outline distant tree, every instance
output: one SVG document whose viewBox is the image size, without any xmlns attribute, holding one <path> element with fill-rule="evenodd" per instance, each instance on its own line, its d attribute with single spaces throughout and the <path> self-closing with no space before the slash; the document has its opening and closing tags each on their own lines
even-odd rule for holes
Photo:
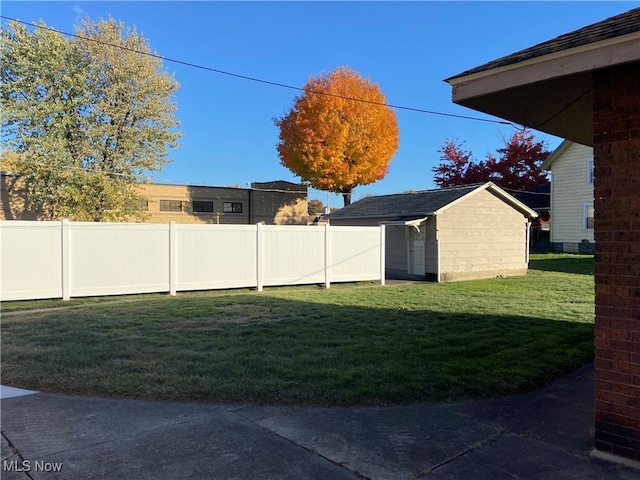
<svg viewBox="0 0 640 480">
<path fill-rule="evenodd" d="M 15 173 L 21 161 L 20 155 L 15 152 L 11 151 L 7 151 L 5 152 L 0 152 L 0 171 L 11 173 Z"/>
<path fill-rule="evenodd" d="M 324 207 L 323 202 L 317 199 L 313 199 L 308 202 L 308 214 L 313 216 L 322 214 L 324 209 Z"/>
<path fill-rule="evenodd" d="M 383 178 L 388 170 L 388 165 L 398 148 L 398 129 L 395 114 L 390 107 L 385 106 L 385 97 L 377 85 L 372 83 L 347 67 L 342 67 L 330 73 L 311 78 L 304 87 L 304 93 L 296 98 L 290 112 L 283 117 L 274 119 L 274 123 L 280 130 L 277 148 L 281 163 L 312 186 L 320 190 L 343 194 L 344 205 L 350 204 L 352 191 L 356 186 L 369 184 Z"/>
<path fill-rule="evenodd" d="M 491 181 L 503 188 L 520 191 L 532 186 L 545 184 L 549 182 L 547 172 L 543 171 L 540 167 L 550 154 L 543 141 L 536 141 L 532 132 L 525 128 L 515 133 L 505 144 L 503 148 L 497 149 L 497 155 L 488 154 L 486 160 L 478 161 L 474 160 L 471 152 L 463 150 L 463 144 L 455 140 L 447 140 L 441 149 L 441 164 L 431 170 L 434 172 L 434 183 L 440 187 L 446 187 Z"/>
<path fill-rule="evenodd" d="M 145 181 L 149 172 L 160 170 L 166 162 L 167 147 L 176 147 L 180 133 L 174 130 L 179 126 L 172 98 L 179 85 L 171 76 L 162 70 L 162 60 L 148 55 L 150 47 L 142 35 L 110 18 L 94 23 L 87 19 L 76 30 L 77 37 L 69 38 L 45 28 L 29 28 L 17 22 L 11 22 L 0 30 L 0 51 L 3 59 L 0 68 L 0 104 L 2 108 L 2 148 L 21 155 L 16 167 L 28 186 L 29 206 L 50 219 L 66 218 L 97 221 L 123 219 L 138 212 L 139 200 L 136 185 Z"/>
<path fill-rule="evenodd" d="M 276 225 L 287 225 L 306 224 L 308 215 L 308 204 L 306 199 L 299 198 L 287 204 L 280 207 L 275 216 L 272 222 Z"/>
</svg>

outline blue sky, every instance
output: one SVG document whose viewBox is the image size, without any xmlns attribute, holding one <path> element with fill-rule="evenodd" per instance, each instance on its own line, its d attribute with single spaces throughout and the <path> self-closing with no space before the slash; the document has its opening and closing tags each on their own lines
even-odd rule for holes
<svg viewBox="0 0 640 480">
<path fill-rule="evenodd" d="M 70 33 L 85 15 L 94 20 L 111 16 L 137 28 L 159 55 L 232 73 L 302 87 L 309 77 L 346 65 L 377 82 L 390 104 L 446 113 L 498 120 L 451 103 L 451 88 L 442 80 L 479 65 L 639 6 L 640 2 L 505 2 L 267 2 L 156 2 L 2 1 L 2 15 L 30 22 L 42 19 L 50 26 Z M 180 149 L 170 152 L 171 163 L 153 177 L 158 182 L 225 186 L 277 180 L 300 181 L 280 163 L 275 148 L 279 134 L 271 119 L 286 114 L 298 92 L 167 62 L 163 65 L 181 85 L 176 97 L 183 136 Z M 439 149 L 447 138 L 462 140 L 478 159 L 499 148 L 515 129 L 505 125 L 397 110 L 401 146 L 391 163 L 388 175 L 381 181 L 354 189 L 353 201 L 367 195 L 434 188 L 432 168 L 439 162 Z M 317 198 L 333 207 L 342 206 L 342 198 L 310 189 L 309 199 Z M 537 138 L 545 141 L 550 149 L 557 147 L 561 139 L 538 132 Z"/>
</svg>

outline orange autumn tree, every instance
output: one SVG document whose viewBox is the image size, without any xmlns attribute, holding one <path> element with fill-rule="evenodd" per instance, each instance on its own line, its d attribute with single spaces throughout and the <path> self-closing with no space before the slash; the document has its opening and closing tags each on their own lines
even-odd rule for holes
<svg viewBox="0 0 640 480">
<path fill-rule="evenodd" d="M 347 67 L 341 67 L 328 74 L 310 78 L 304 88 L 304 93 L 295 98 L 293 108 L 284 116 L 273 120 L 280 131 L 277 149 L 281 163 L 316 189 L 342 194 L 345 206 L 350 203 L 353 189 L 359 185 L 367 185 L 383 178 L 388 171 L 388 165 L 397 150 L 399 141 L 398 128 L 394 111 L 386 105 L 386 98 L 377 85 Z"/>
</svg>

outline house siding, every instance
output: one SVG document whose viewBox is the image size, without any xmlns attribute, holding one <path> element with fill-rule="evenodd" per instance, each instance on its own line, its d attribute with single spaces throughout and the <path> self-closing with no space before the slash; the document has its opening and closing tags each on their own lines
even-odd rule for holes
<svg viewBox="0 0 640 480">
<path fill-rule="evenodd" d="M 491 193 L 484 189 L 457 203 L 437 216 L 438 238 L 440 245 L 440 281 L 451 281 L 500 276 L 522 275 L 527 273 L 527 220 L 524 215 L 518 212 Z"/>
<path fill-rule="evenodd" d="M 552 163 L 551 212 L 551 243 L 555 251 L 574 252 L 580 251 L 585 240 L 591 244 L 595 241 L 593 229 L 585 229 L 584 220 L 584 209 L 587 204 L 593 204 L 594 197 L 592 184 L 587 183 L 588 173 L 588 162 L 593 159 L 593 148 L 573 143 Z"/>
</svg>

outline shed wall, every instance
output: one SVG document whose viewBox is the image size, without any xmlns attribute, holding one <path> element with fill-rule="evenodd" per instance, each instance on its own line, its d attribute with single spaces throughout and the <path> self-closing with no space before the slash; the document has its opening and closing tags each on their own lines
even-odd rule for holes
<svg viewBox="0 0 640 480">
<path fill-rule="evenodd" d="M 527 274 L 527 218 L 487 190 L 481 190 L 473 195 L 458 202 L 437 216 L 437 231 L 440 248 L 440 281 L 450 281 Z"/>
</svg>

